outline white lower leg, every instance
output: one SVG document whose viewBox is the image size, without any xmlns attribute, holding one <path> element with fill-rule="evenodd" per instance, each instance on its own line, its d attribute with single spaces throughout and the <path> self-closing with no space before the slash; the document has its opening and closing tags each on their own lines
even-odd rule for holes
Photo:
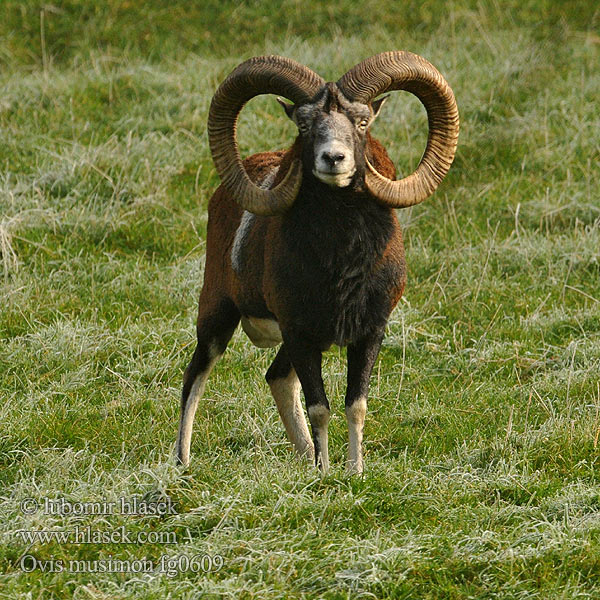
<svg viewBox="0 0 600 600">
<path fill-rule="evenodd" d="M 323 473 L 327 473 L 329 469 L 328 442 L 328 424 L 330 416 L 330 411 L 324 405 L 316 405 L 308 408 L 308 413 L 315 443 L 315 452 L 318 452 L 317 463 Z"/>
<path fill-rule="evenodd" d="M 268 383 L 287 434 L 290 440 L 299 456 L 303 457 L 314 458 L 314 450 L 304 413 L 300 400 L 300 383 L 294 370 L 293 369 L 287 377 L 274 380 Z"/>
<path fill-rule="evenodd" d="M 349 441 L 348 456 L 346 466 L 348 473 L 362 473 L 364 468 L 362 446 L 364 424 L 367 407 L 367 399 L 364 397 L 359 397 L 351 405 L 346 407 L 346 417 L 348 425 L 349 435 Z"/>
<path fill-rule="evenodd" d="M 197 375 L 190 390 L 185 406 L 180 416 L 179 427 L 176 446 L 176 455 L 184 466 L 189 465 L 192 432 L 194 419 L 200 398 L 202 397 L 208 377 L 219 356 L 211 353 L 212 357 L 207 368 L 202 372 Z"/>
</svg>

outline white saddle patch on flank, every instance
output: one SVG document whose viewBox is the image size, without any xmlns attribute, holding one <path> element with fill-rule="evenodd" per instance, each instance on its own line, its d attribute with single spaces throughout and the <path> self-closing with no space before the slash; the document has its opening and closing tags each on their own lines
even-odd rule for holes
<svg viewBox="0 0 600 600">
<path fill-rule="evenodd" d="M 239 225 L 236 231 L 231 251 L 231 262 L 234 271 L 239 274 L 242 270 L 242 251 L 248 237 L 255 218 L 255 215 L 247 211 L 244 211 Z"/>
<path fill-rule="evenodd" d="M 241 218 L 240 223 L 236 231 L 231 251 L 231 263 L 234 271 L 239 274 L 243 269 L 242 252 L 250 233 L 251 229 L 256 217 L 254 214 L 244 210 Z M 260 181 L 256 185 L 262 189 L 270 189 L 274 181 L 278 169 L 274 168 Z"/>
<path fill-rule="evenodd" d="M 254 345 L 261 348 L 272 347 L 282 343 L 282 338 L 280 329 L 277 321 L 270 319 L 266 319 L 251 317 L 241 317 L 241 324 L 243 329 Z"/>
</svg>

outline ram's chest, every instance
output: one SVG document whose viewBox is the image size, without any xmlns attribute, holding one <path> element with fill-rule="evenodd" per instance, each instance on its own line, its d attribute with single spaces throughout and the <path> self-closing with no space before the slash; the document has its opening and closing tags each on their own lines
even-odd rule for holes
<svg viewBox="0 0 600 600">
<path fill-rule="evenodd" d="M 332 343 L 345 345 L 361 338 L 374 330 L 384 326 L 394 305 L 393 298 L 398 297 L 404 284 L 405 271 L 403 257 L 382 260 L 382 251 L 365 241 L 363 247 L 352 245 L 334 249 L 328 248 L 329 253 L 314 252 L 305 245 L 303 253 L 296 256 L 294 261 L 279 269 L 277 275 L 279 294 L 284 298 L 287 321 L 307 335 L 317 338 L 326 346 Z"/>
</svg>

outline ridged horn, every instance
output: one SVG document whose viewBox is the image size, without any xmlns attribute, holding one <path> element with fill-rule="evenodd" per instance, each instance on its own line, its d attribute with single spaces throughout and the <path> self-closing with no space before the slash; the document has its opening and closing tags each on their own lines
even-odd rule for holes
<svg viewBox="0 0 600 600">
<path fill-rule="evenodd" d="M 252 58 L 240 64 L 223 82 L 215 92 L 209 111 L 208 126 L 209 143 L 214 164 L 224 186 L 244 209 L 259 215 L 270 215 L 281 214 L 291 207 L 299 191 L 302 177 L 300 160 L 294 160 L 282 181 L 274 189 L 266 190 L 258 187 L 251 181 L 242 165 L 236 138 L 238 116 L 246 102 L 259 94 L 277 94 L 297 104 L 310 101 L 324 83 L 323 79 L 307 67 L 287 58 L 273 55 Z"/>
<path fill-rule="evenodd" d="M 395 90 L 406 90 L 417 96 L 427 110 L 429 131 L 427 145 L 419 165 L 414 173 L 398 181 L 392 181 L 378 173 L 368 160 L 365 181 L 367 189 L 380 203 L 393 208 L 401 208 L 411 206 L 423 201 L 433 193 L 447 173 L 454 159 L 459 129 L 459 115 L 453 92 L 439 71 L 425 59 L 410 52 L 396 51 L 378 54 L 363 61 L 352 68 L 336 84 L 348 99 L 367 104 L 382 93 Z"/>
</svg>

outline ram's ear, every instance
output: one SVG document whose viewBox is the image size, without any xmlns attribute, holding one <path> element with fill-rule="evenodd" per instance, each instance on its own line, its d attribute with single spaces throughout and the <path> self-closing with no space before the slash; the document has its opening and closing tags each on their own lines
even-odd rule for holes
<svg viewBox="0 0 600 600">
<path fill-rule="evenodd" d="M 278 97 L 277 98 L 278 103 L 282 106 L 287 116 L 293 121 L 293 117 L 295 109 L 295 105 L 285 102 L 282 98 Z"/>
<path fill-rule="evenodd" d="M 373 119 L 375 119 L 378 115 L 382 107 L 389 97 L 389 94 L 388 94 L 371 102 L 371 106 L 373 111 Z"/>
</svg>

